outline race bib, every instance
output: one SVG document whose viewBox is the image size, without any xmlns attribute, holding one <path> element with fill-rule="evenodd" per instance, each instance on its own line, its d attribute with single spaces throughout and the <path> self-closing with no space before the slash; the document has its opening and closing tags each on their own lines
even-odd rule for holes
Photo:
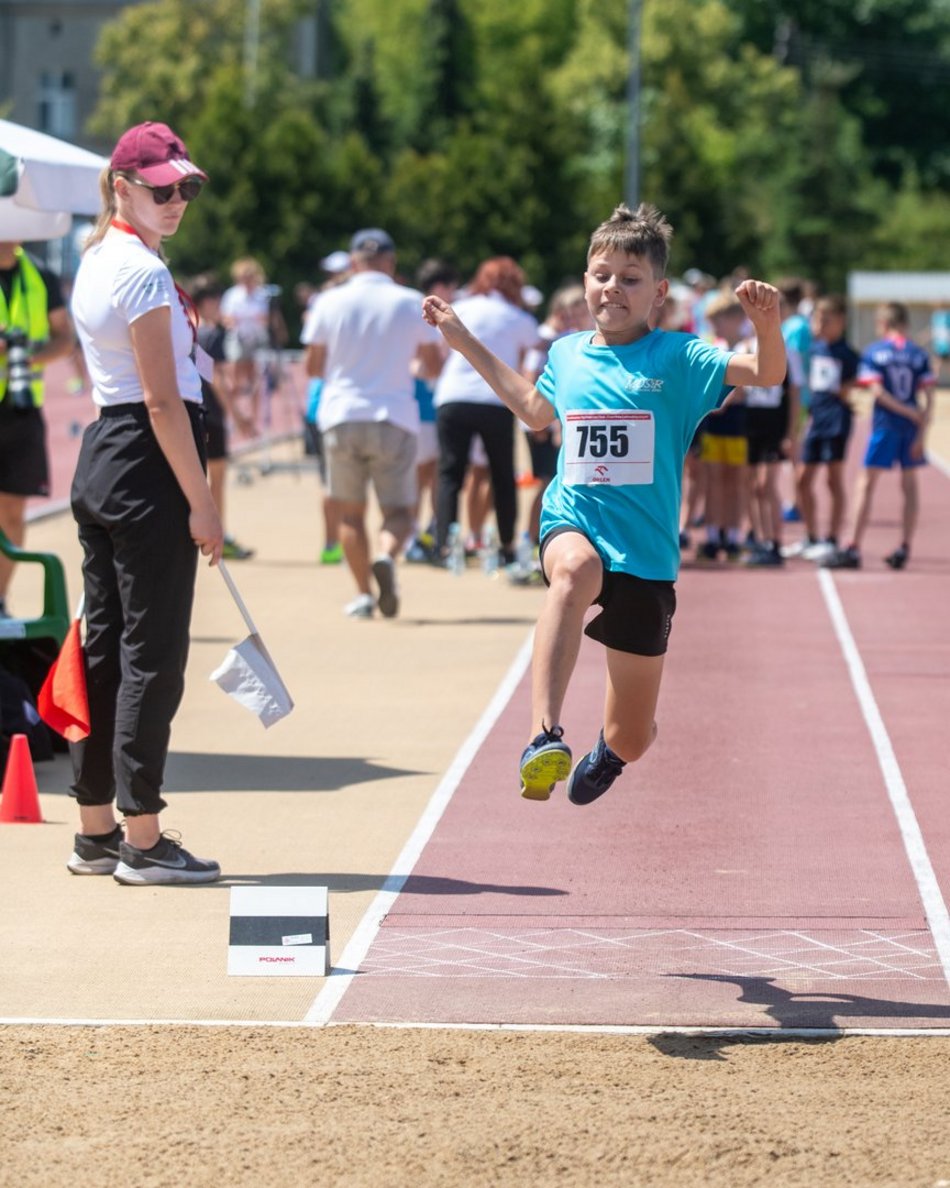
<svg viewBox="0 0 950 1188">
<path fill-rule="evenodd" d="M 840 360 L 829 356 L 813 356 L 811 362 L 809 385 L 813 392 L 833 394 L 839 393 L 841 388 L 842 364 Z"/>
<path fill-rule="evenodd" d="M 605 485 L 616 486 L 649 484 L 653 482 L 655 426 L 652 412 L 639 410 L 609 411 L 571 411 L 565 415 L 564 478 L 566 485 Z"/>
</svg>

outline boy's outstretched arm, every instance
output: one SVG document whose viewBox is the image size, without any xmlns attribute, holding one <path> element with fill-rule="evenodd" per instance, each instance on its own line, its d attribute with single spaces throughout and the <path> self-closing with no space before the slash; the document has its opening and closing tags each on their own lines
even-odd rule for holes
<svg viewBox="0 0 950 1188">
<path fill-rule="evenodd" d="M 423 315 L 429 324 L 439 329 L 449 347 L 459 352 L 483 378 L 508 408 L 531 429 L 543 429 L 556 417 L 554 408 L 527 379 L 497 357 L 466 328 L 450 305 L 437 296 L 429 295 L 423 301 Z"/>
<path fill-rule="evenodd" d="M 778 290 L 767 283 L 750 279 L 741 283 L 736 290 L 736 295 L 755 331 L 757 350 L 756 354 L 736 353 L 727 365 L 726 384 L 768 387 L 781 383 L 785 376 L 787 365 L 785 345 L 781 329 L 780 300 Z"/>
</svg>

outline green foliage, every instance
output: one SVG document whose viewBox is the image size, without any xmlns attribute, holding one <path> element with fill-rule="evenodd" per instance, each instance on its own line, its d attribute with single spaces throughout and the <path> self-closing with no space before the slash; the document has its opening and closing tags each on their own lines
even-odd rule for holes
<svg viewBox="0 0 950 1188">
<path fill-rule="evenodd" d="M 263 0 L 254 94 L 245 73 L 246 0 L 148 0 L 127 7 L 105 31 L 98 53 L 106 73 L 94 128 L 109 137 L 142 119 L 164 119 L 179 131 L 213 180 L 168 248 L 181 271 L 228 267 L 236 255 L 253 254 L 288 292 L 297 280 L 317 278 L 319 257 L 340 247 L 360 225 L 384 225 L 396 236 L 405 275 L 429 255 L 452 256 L 465 274 L 490 254 L 512 254 L 544 290 L 582 271 L 588 234 L 622 198 L 628 145 L 628 0 Z M 840 288 L 849 268 L 887 259 L 889 266 L 916 266 L 950 226 L 950 154 L 934 131 L 950 100 L 950 4 L 945 0 L 642 0 L 641 197 L 660 205 L 675 227 L 673 270 L 696 265 L 722 276 L 741 264 L 760 274 L 798 271 Z M 321 33 L 319 79 L 301 79 L 289 68 L 304 16 L 317 19 Z"/>
</svg>

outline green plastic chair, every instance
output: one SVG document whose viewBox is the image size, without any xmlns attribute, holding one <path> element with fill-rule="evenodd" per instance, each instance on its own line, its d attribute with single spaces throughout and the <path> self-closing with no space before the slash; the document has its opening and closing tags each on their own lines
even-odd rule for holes
<svg viewBox="0 0 950 1188">
<path fill-rule="evenodd" d="M 12 544 L 4 534 L 0 531 L 0 553 L 18 564 L 36 563 L 42 566 L 44 571 L 43 604 L 42 614 L 34 618 L 0 618 L 0 642 L 20 640 L 54 640 L 57 650 L 62 644 L 70 625 L 71 616 L 68 604 L 65 574 L 62 562 L 56 554 L 27 551 Z"/>
</svg>

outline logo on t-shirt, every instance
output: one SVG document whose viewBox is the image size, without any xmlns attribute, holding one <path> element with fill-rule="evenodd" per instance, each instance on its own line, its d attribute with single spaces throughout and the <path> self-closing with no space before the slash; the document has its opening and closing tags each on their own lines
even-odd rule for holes
<svg viewBox="0 0 950 1188">
<path fill-rule="evenodd" d="M 629 376 L 625 384 L 625 390 L 629 392 L 661 392 L 664 387 L 664 383 L 663 379 L 641 376 Z"/>
</svg>

